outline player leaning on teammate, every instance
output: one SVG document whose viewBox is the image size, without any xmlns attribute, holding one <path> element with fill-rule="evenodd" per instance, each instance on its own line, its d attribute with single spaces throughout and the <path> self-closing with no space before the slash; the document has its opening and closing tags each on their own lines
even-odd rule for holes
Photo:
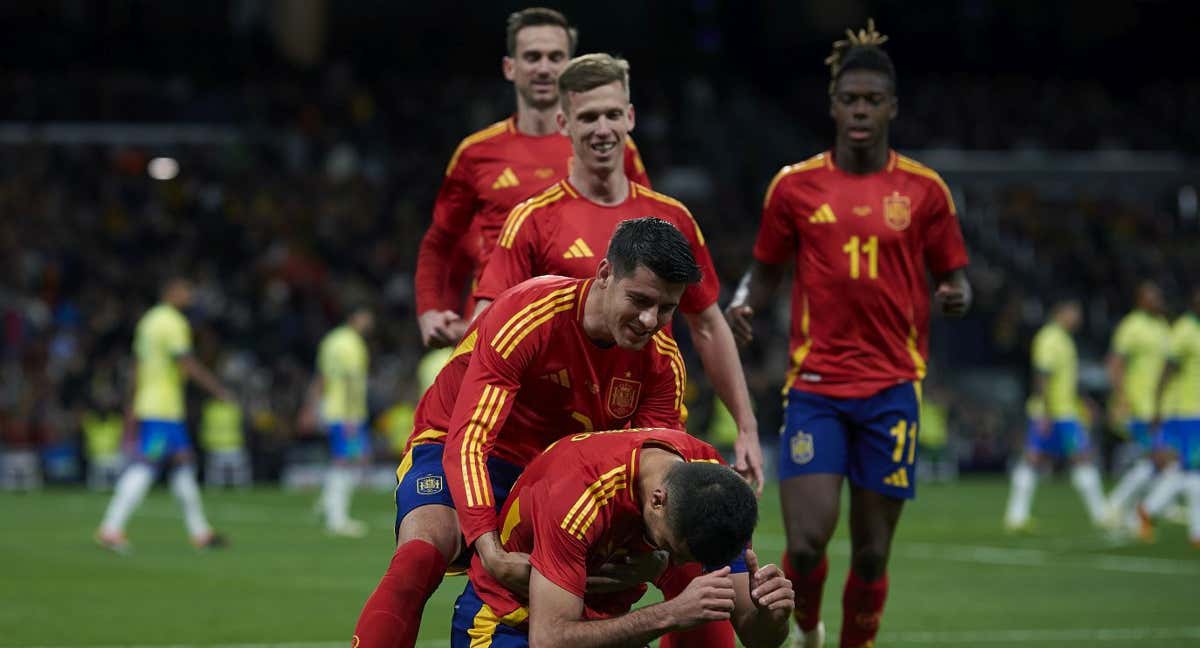
<svg viewBox="0 0 1200 648">
<path fill-rule="evenodd" d="M 424 604 L 441 581 L 445 568 L 476 549 L 484 568 L 506 585 L 528 579 L 528 557 L 502 549 L 497 512 L 522 468 L 551 443 L 565 435 L 627 426 L 680 427 L 686 372 L 677 345 L 661 331 L 669 325 L 686 287 L 700 280 L 700 270 L 683 235 L 669 223 L 649 218 L 622 222 L 608 247 L 608 253 L 591 279 L 543 277 L 524 282 L 502 294 L 474 321 L 416 410 L 414 431 L 397 474 L 397 548 L 387 571 L 363 609 L 355 631 L 362 648 L 414 645 Z"/>
<path fill-rule="evenodd" d="M 558 79 L 562 110 L 557 119 L 573 146 L 574 162 L 567 177 L 512 209 L 475 293 L 480 309 L 502 291 L 532 277 L 549 274 L 579 277 L 591 276 L 616 226 L 627 219 L 654 216 L 670 222 L 685 235 L 702 270 L 701 282 L 688 288 L 678 306 L 689 326 L 694 346 L 716 391 L 733 416 L 739 430 L 735 443 L 735 469 L 753 482 L 761 493 L 762 462 L 757 425 L 733 336 L 717 304 L 721 284 L 699 226 L 683 203 L 654 191 L 627 176 L 621 161 L 621 146 L 634 126 L 634 108 L 630 101 L 628 63 L 607 54 L 589 54 L 572 59 Z"/>
<path fill-rule="evenodd" d="M 423 342 L 428 346 L 455 345 L 465 331 L 468 318 L 464 316 L 459 266 L 470 266 L 476 280 L 487 262 L 508 213 L 517 204 L 566 176 L 572 154 L 571 142 L 561 133 L 556 118 L 559 108 L 558 76 L 574 53 L 578 37 L 577 29 L 558 11 L 538 7 L 519 10 L 508 17 L 506 29 L 506 54 L 502 60 L 502 72 L 515 89 L 516 114 L 464 138 L 452 155 L 434 205 L 432 221 L 420 244 L 415 280 L 417 310 Z M 625 172 L 636 182 L 649 186 L 644 167 L 631 139 L 619 141 L 618 150 Z"/>
<path fill-rule="evenodd" d="M 455 605 L 451 647 L 490 646 L 501 648 L 568 646 L 575 648 L 641 646 L 665 633 L 717 619 L 731 619 L 744 646 L 778 646 L 786 637 L 793 596 L 789 583 L 774 564 L 758 568 L 756 555 L 746 548 L 757 518 L 757 503 L 750 487 L 723 463 L 715 449 L 681 431 L 662 429 L 636 429 L 577 434 L 561 440 L 530 463 L 514 485 L 499 515 L 503 522 L 501 540 L 506 551 L 530 554 L 531 571 L 519 587 L 500 583 L 475 556 L 469 571 L 470 581 Z M 589 586 L 589 575 L 600 573 L 617 558 L 633 570 L 644 570 L 647 581 L 668 561 L 710 566 L 711 571 L 690 581 L 682 593 L 667 601 L 629 613 L 630 607 L 645 593 L 646 585 L 617 583 L 601 592 Z"/>
<path fill-rule="evenodd" d="M 800 645 L 821 646 L 820 599 L 827 572 L 826 547 L 836 526 L 843 478 L 850 480 L 851 569 L 844 588 L 841 647 L 869 646 L 877 633 L 888 588 L 887 565 L 892 538 L 905 500 L 914 496 L 919 389 L 925 371 L 930 305 L 927 272 L 934 276 L 937 303 L 944 315 L 962 316 L 970 305 L 971 293 L 964 271 L 968 260 L 950 191 L 936 172 L 889 149 L 888 130 L 897 113 L 896 76 L 892 61 L 881 47 L 887 38 L 868 27 L 835 44 L 831 57 L 830 112 L 836 127 L 835 148 L 779 171 L 767 190 L 753 261 L 726 313 L 736 336 L 745 344 L 753 339 L 751 316 L 768 305 L 790 261 L 795 261 L 790 352 L 793 361 L 786 385 L 784 434 L 780 444 L 780 485 L 787 544 L 783 564 L 796 592 L 796 620 L 804 635 Z"/>
</svg>

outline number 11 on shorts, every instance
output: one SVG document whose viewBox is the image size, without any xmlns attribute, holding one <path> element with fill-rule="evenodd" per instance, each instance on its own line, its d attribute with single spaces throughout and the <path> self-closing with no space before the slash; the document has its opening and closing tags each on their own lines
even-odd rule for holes
<svg viewBox="0 0 1200 648">
<path fill-rule="evenodd" d="M 891 428 L 889 432 L 892 437 L 896 438 L 896 445 L 892 455 L 893 463 L 901 463 L 905 458 L 905 448 L 907 443 L 907 464 L 912 465 L 915 460 L 915 452 L 917 440 L 917 426 L 916 422 L 907 422 L 901 419 L 896 425 Z"/>
</svg>

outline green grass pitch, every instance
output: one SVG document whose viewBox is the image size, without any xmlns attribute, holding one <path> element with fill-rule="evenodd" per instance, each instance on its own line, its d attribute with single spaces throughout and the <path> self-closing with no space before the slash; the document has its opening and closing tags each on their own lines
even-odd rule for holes
<svg viewBox="0 0 1200 648">
<path fill-rule="evenodd" d="M 390 493 L 359 492 L 353 510 L 373 527 L 368 539 L 349 540 L 325 536 L 310 512 L 314 496 L 261 489 L 248 492 L 207 492 L 206 505 L 213 523 L 233 541 L 227 550 L 199 553 L 189 546 L 175 502 L 160 486 L 149 496 L 128 529 L 136 552 L 123 558 L 94 547 L 90 538 L 109 497 L 67 489 L 27 495 L 0 494 L 0 646 L 44 647 L 105 646 L 166 647 L 232 645 L 256 648 L 347 646 L 358 612 L 388 562 L 392 546 Z M 1011 538 L 1001 533 L 1000 521 L 1008 484 L 994 478 L 967 480 L 954 485 L 921 485 L 919 499 L 907 508 L 895 544 L 890 573 L 892 584 L 878 646 L 1200 646 L 1200 552 L 1188 546 L 1181 526 L 1161 524 L 1156 545 L 1122 543 L 1089 528 L 1077 498 L 1063 478 L 1042 482 L 1035 502 L 1038 535 Z M 442 586 L 427 606 L 419 647 L 448 647 L 449 616 L 464 580 L 455 577 Z M 844 524 L 831 546 L 831 568 L 823 614 L 834 646 L 848 551 Z M 775 561 L 784 546 L 776 493 L 764 494 L 756 545 L 763 556 Z"/>
</svg>

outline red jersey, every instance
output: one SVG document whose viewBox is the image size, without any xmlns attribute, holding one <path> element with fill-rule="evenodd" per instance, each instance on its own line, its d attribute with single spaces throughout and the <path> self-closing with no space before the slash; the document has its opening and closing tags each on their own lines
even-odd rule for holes
<svg viewBox="0 0 1200 648">
<path fill-rule="evenodd" d="M 866 176 L 852 175 L 835 167 L 830 151 L 780 170 L 768 188 L 754 254 L 761 263 L 779 264 L 795 257 L 790 346 L 792 365 L 786 386 L 833 397 L 864 398 L 899 382 L 919 380 L 925 375 L 930 307 L 929 271 L 938 276 L 967 265 L 968 259 L 950 190 L 935 171 L 892 151 L 884 170 Z"/>
<path fill-rule="evenodd" d="M 702 272 L 702 283 L 689 286 L 682 297 L 679 309 L 685 313 L 698 313 L 715 303 L 719 294 L 720 283 L 698 224 L 681 202 L 631 181 L 628 198 L 619 204 L 610 206 L 597 204 L 584 197 L 565 179 L 513 209 L 501 231 L 500 237 L 475 292 L 476 299 L 492 299 L 504 290 L 534 276 L 551 274 L 583 278 L 593 276 L 600 259 L 605 256 L 608 244 L 618 224 L 629 219 L 653 216 L 671 223 L 685 235 Z"/>
<path fill-rule="evenodd" d="M 646 585 L 608 594 L 586 594 L 586 575 L 618 556 L 648 552 L 655 549 L 646 542 L 641 506 L 636 490 L 641 449 L 652 446 L 666 449 L 690 461 L 724 462 L 714 447 L 681 431 L 670 429 L 636 429 L 580 434 L 561 440 L 532 462 L 515 482 L 499 516 L 503 521 L 500 538 L 505 550 L 530 553 L 532 566 L 551 582 L 585 600 L 586 617 L 610 617 L 625 613 L 645 593 Z M 485 569 L 477 554 L 472 560 L 468 573 L 478 595 L 496 615 L 516 624 L 527 618 L 527 599 L 506 589 Z"/>
<path fill-rule="evenodd" d="M 415 279 L 417 312 L 423 313 L 429 310 L 456 310 L 460 308 L 461 286 L 448 285 L 450 258 L 464 237 L 471 236 L 466 246 L 474 257 L 476 280 L 486 263 L 509 211 L 523 200 L 567 176 L 573 152 L 569 138 L 561 133 L 539 136 L 524 134 L 517 129 L 515 116 L 490 126 L 465 138 L 458 146 L 447 167 L 443 183 L 435 200 L 433 220 L 420 245 Z M 627 138 L 624 158 L 626 175 L 640 183 L 650 185 L 643 164 L 632 139 Z"/>
<path fill-rule="evenodd" d="M 687 373 L 676 343 L 660 330 L 640 352 L 596 344 L 586 335 L 582 323 L 584 304 L 593 282 L 552 276 L 530 280 L 503 294 L 475 320 L 416 410 L 413 444 L 445 439 L 443 462 L 447 482 L 456 505 L 464 537 L 469 546 L 480 535 L 498 528 L 487 461 L 492 455 L 518 466 L 524 466 L 554 441 L 569 434 L 627 427 L 682 427 L 683 392 Z"/>
</svg>

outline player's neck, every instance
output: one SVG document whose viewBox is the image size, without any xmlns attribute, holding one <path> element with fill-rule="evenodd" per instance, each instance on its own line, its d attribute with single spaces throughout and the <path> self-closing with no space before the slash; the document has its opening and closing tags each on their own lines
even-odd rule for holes
<svg viewBox="0 0 1200 648">
<path fill-rule="evenodd" d="M 849 143 L 839 139 L 835 145 L 834 160 L 837 167 L 847 173 L 858 175 L 869 175 L 883 170 L 887 164 L 889 156 L 889 149 L 885 140 L 880 146 L 874 146 L 868 149 L 851 147 Z"/>
<path fill-rule="evenodd" d="M 534 136 L 544 136 L 553 134 L 559 131 L 556 117 L 559 110 L 557 103 L 548 109 L 538 109 L 528 105 L 522 100 L 518 99 L 518 104 L 516 118 L 516 126 L 518 131 L 524 134 Z"/>
<path fill-rule="evenodd" d="M 588 292 L 584 305 L 581 323 L 585 334 L 592 342 L 605 347 L 615 344 L 615 339 L 605 324 L 603 303 L 604 289 L 599 288 L 593 281 L 588 288 Z"/>
<path fill-rule="evenodd" d="M 581 164 L 573 164 L 568 179 L 571 185 L 584 197 L 593 202 L 608 206 L 620 204 L 629 196 L 629 183 L 622 167 L 618 166 L 611 170 L 600 171 L 587 169 Z"/>
</svg>

